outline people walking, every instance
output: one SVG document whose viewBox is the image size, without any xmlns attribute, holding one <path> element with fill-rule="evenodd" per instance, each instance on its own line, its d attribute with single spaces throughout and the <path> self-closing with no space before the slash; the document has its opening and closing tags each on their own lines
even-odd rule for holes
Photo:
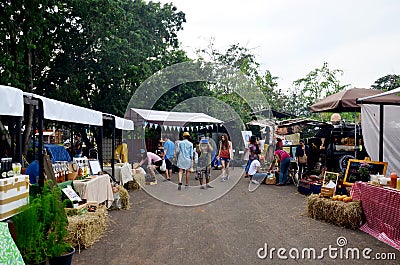
<svg viewBox="0 0 400 265">
<path fill-rule="evenodd" d="M 221 138 L 219 142 L 219 152 L 217 157 L 220 161 L 222 166 L 221 172 L 222 171 L 221 181 L 223 182 L 229 179 L 229 164 L 231 157 L 231 153 L 232 145 L 231 140 L 230 142 L 227 134 L 222 134 Z"/>
<path fill-rule="evenodd" d="M 203 134 L 200 138 L 200 141 L 198 147 L 197 145 L 196 151 L 198 155 L 197 172 L 197 177 L 200 183 L 200 189 L 212 188 L 214 187 L 209 184 L 210 180 L 211 174 L 211 156 L 212 152 L 214 149 L 211 144 L 209 140 Z M 205 184 L 204 186 L 203 178 L 205 178 Z"/>
<path fill-rule="evenodd" d="M 165 156 L 164 157 L 166 165 L 166 169 L 165 174 L 167 182 L 168 181 L 170 181 L 172 176 L 172 170 L 173 166 L 172 159 L 174 158 L 175 152 L 175 144 L 167 137 L 169 136 L 164 136 L 164 152 Z"/>
<path fill-rule="evenodd" d="M 186 178 L 185 187 L 187 188 L 189 187 L 189 183 L 190 169 L 192 167 L 193 151 L 193 145 L 190 140 L 191 138 L 189 132 L 184 132 L 182 136 L 183 136 L 183 140 L 179 142 L 179 144 L 177 150 L 177 165 L 179 169 L 178 176 L 178 190 L 181 190 L 182 186 L 182 182 L 183 172 L 185 172 Z"/>
</svg>

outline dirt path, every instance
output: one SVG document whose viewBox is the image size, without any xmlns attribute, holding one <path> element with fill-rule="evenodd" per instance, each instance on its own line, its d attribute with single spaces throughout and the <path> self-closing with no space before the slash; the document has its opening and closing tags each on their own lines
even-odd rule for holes
<svg viewBox="0 0 400 265">
<path fill-rule="evenodd" d="M 144 191 L 130 191 L 131 210 L 110 211 L 111 221 L 108 230 L 101 240 L 90 248 L 74 255 L 73 264 L 88 264 L 109 265 L 132 264 L 254 264 L 376 264 L 399 264 L 400 252 L 363 232 L 344 229 L 337 226 L 308 218 L 305 214 L 306 197 L 298 193 L 294 186 L 281 187 L 266 185 L 262 185 L 254 192 L 248 192 L 248 179 L 239 179 L 241 172 L 235 170 L 239 182 L 226 195 L 210 203 L 193 207 L 174 206 L 157 200 Z M 324 252 L 324 260 L 306 259 L 279 259 L 275 250 L 273 258 L 259 259 L 256 251 L 266 245 L 270 248 L 285 248 L 287 257 L 290 249 L 295 248 L 301 251 L 305 248 L 315 248 L 317 257 L 323 248 L 337 248 L 337 253 L 347 248 L 372 249 L 371 257 L 377 253 L 395 253 L 398 261 L 379 261 L 362 259 L 340 260 L 340 255 L 335 259 L 331 259 L 328 252 Z M 338 248 L 337 239 L 341 236 L 347 238 L 347 247 Z M 190 192 L 173 190 L 184 200 L 190 199 Z M 158 182 L 158 188 L 168 183 Z M 212 189 L 203 192 L 216 192 Z M 191 185 L 198 184 L 192 180 Z M 189 189 L 199 189 L 194 186 Z"/>
</svg>

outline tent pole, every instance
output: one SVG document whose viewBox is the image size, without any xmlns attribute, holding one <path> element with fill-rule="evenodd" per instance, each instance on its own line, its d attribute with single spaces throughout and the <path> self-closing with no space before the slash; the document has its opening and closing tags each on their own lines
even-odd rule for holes
<svg viewBox="0 0 400 265">
<path fill-rule="evenodd" d="M 111 166 L 113 179 L 115 176 L 115 167 L 114 169 L 115 161 L 114 157 L 115 147 L 115 124 L 115 116 L 112 116 L 112 149 L 111 156 L 112 154 L 111 161 Z"/>
<path fill-rule="evenodd" d="M 38 139 L 38 150 L 39 170 L 39 179 L 38 184 L 40 188 L 44 187 L 44 179 L 45 181 L 44 172 L 44 160 L 43 139 L 43 125 L 44 117 L 43 102 L 39 98 L 38 103 L 38 130 L 39 134 Z"/>
<path fill-rule="evenodd" d="M 358 147 L 357 140 L 357 119 L 356 108 L 354 111 L 355 130 L 355 141 L 354 145 L 355 149 L 354 148 L 355 152 L 355 156 L 354 154 L 355 159 L 357 159 L 357 145 Z"/>
<path fill-rule="evenodd" d="M 383 162 L 383 146 L 384 122 L 384 108 L 383 104 L 380 104 L 380 115 L 379 132 L 379 161 L 382 162 Z"/>
</svg>

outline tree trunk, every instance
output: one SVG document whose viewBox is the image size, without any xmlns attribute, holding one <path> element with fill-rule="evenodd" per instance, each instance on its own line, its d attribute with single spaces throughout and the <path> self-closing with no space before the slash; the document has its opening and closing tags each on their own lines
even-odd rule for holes
<svg viewBox="0 0 400 265">
<path fill-rule="evenodd" d="M 29 148 L 29 144 L 31 136 L 32 130 L 33 118 L 34 110 L 34 106 L 30 105 L 26 106 L 28 112 L 27 119 L 26 121 L 25 119 L 25 128 L 23 136 L 23 146 L 22 153 L 25 158 L 26 156 Z M 32 65 L 32 53 L 30 49 L 27 52 L 28 67 L 29 75 L 29 79 L 28 92 L 33 92 L 33 86 Z M 33 143 L 33 147 L 35 151 L 35 143 Z M 37 132 L 32 132 L 35 133 Z"/>
</svg>

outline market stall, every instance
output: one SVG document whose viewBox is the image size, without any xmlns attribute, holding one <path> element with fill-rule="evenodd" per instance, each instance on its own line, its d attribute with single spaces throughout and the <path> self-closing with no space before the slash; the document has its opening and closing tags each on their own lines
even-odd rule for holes
<svg viewBox="0 0 400 265">
<path fill-rule="evenodd" d="M 184 128 L 190 123 L 217 124 L 221 124 L 224 122 L 211 116 L 204 113 L 181 112 L 157 111 L 159 110 L 144 109 L 130 108 L 125 114 L 125 118 L 133 121 L 137 125 L 144 128 L 149 124 L 159 126 L 165 130 L 167 129 L 179 131 L 186 129 L 187 130 L 190 128 Z M 130 150 L 129 157 L 136 157 L 138 160 L 137 153 L 138 148 L 145 148 L 144 143 L 137 142 L 135 147 L 133 144 Z M 216 126 L 216 127 L 218 131 L 218 126 Z M 214 125 L 210 125 L 211 127 Z"/>
<path fill-rule="evenodd" d="M 388 167 L 389 172 L 393 171 L 400 172 L 400 152 L 397 143 L 400 143 L 400 135 L 398 130 L 400 122 L 400 96 L 397 95 L 400 93 L 400 87 L 377 95 L 357 99 L 357 101 L 361 106 L 361 113 L 363 118 L 361 123 L 364 133 L 364 143 L 372 160 L 389 162 Z"/>
<path fill-rule="evenodd" d="M 18 154 L 11 153 L 15 158 L 1 158 L 0 171 L 2 179 L 0 179 L 0 220 L 7 219 L 21 211 L 21 208 L 28 203 L 29 191 L 29 177 L 26 175 L 21 175 L 21 152 L 16 151 Z M 5 86 L 0 86 L 0 97 L 3 101 L 0 105 L 0 116 L 9 116 L 17 119 L 16 125 L 20 128 L 21 124 L 21 119 L 24 113 L 22 91 L 13 87 Z M 19 135 L 17 143 L 17 150 L 20 149 L 20 131 L 15 133 Z M 13 147 L 14 142 L 12 142 Z"/>
</svg>

